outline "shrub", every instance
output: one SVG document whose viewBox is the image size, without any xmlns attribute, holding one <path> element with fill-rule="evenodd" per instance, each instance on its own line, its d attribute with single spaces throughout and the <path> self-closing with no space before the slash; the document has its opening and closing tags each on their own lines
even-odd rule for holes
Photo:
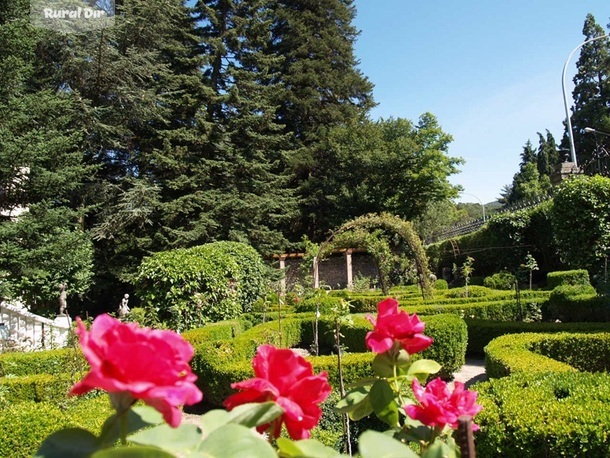
<svg viewBox="0 0 610 458">
<path fill-rule="evenodd" d="M 480 286 L 484 286 L 484 278 L 481 276 L 473 276 L 473 277 L 469 279 L 469 285 Z"/>
<path fill-rule="evenodd" d="M 33 375 L 42 373 L 51 374 L 60 374 L 71 370 L 76 371 L 84 369 L 85 365 L 84 359 L 76 352 L 72 349 L 56 349 L 36 352 L 20 353 L 8 353 L 0 354 L 0 377 Z"/>
<path fill-rule="evenodd" d="M 468 332 L 468 340 L 467 355 L 484 356 L 484 347 L 495 338 L 505 334 L 530 333 L 549 333 L 568 332 L 581 333 L 610 332 L 610 323 L 564 323 L 546 322 L 532 323 L 512 321 L 504 321 L 504 322 L 488 320 L 472 319 L 467 318 L 466 321 Z"/>
<path fill-rule="evenodd" d="M 434 283 L 434 289 L 437 290 L 446 290 L 450 287 L 448 287 L 448 283 L 446 280 L 442 279 L 437 279 Z"/>
<path fill-rule="evenodd" d="M 491 289 L 502 290 L 510 290 L 514 289 L 516 279 L 515 275 L 508 272 L 499 272 L 501 273 L 496 273 L 489 277 L 486 277 L 484 281 L 484 286 Z"/>
<path fill-rule="evenodd" d="M 446 297 L 451 298 L 474 297 L 483 297 L 488 295 L 493 292 L 484 286 L 472 285 L 467 288 L 465 287 L 454 288 L 449 290 L 446 295 Z"/>
<path fill-rule="evenodd" d="M 91 399 L 81 398 L 66 399 L 64 394 L 64 402 L 60 405 L 55 403 L 27 401 L 6 405 L 0 412 L 0 457 L 24 458 L 33 456 L 44 439 L 52 433 L 66 427 L 79 427 L 87 429 L 97 434 L 101 430 L 102 424 L 112 410 L 106 396 Z"/>
<path fill-rule="evenodd" d="M 195 347 L 196 352 L 192 362 L 193 372 L 198 375 L 198 385 L 204 394 L 204 399 L 214 405 L 220 405 L 225 398 L 233 392 L 230 387 L 232 383 L 252 377 L 251 359 L 255 355 L 257 347 L 262 344 L 271 344 L 284 347 L 298 347 L 309 349 L 314 339 L 314 317 L 304 318 L 299 317 L 270 322 L 256 326 L 228 341 L 204 342 Z M 441 376 L 449 377 L 463 365 L 465 356 L 467 332 L 465 323 L 458 316 L 444 316 L 424 317 L 427 326 L 426 334 L 434 338 L 435 343 L 418 357 L 434 358 L 443 366 Z M 341 325 L 342 343 L 347 351 L 343 356 L 343 375 L 346 383 L 373 375 L 371 365 L 374 355 L 366 350 L 364 338 L 371 327 L 370 323 L 361 316 L 354 316 L 351 324 Z M 339 384 L 336 355 L 309 357 L 315 372 L 326 370 L 329 374 L 329 381 L 336 391 Z M 320 346 L 328 351 L 333 348 L 334 342 L 331 330 L 335 327 L 331 320 L 325 319 L 319 321 L 319 334 Z"/>
<path fill-rule="evenodd" d="M 545 318 L 550 320 L 571 321 L 607 321 L 610 317 L 610 301 L 604 297 L 598 297 L 594 288 L 589 285 L 563 285 L 555 288 L 551 293 L 545 312 Z"/>
<path fill-rule="evenodd" d="M 154 311 L 162 322 L 166 322 L 170 328 L 180 331 L 192 329 L 206 323 L 235 318 L 245 311 L 249 310 L 252 304 L 263 292 L 265 268 L 261 258 L 255 250 L 247 245 L 234 242 L 216 242 L 187 249 L 179 249 L 157 253 L 144 259 L 140 266 L 136 282 L 137 291 L 145 307 Z"/>
<path fill-rule="evenodd" d="M 607 407 L 610 397 L 610 377 L 606 374 L 569 373 L 523 374 L 477 384 L 478 401 L 484 408 L 477 416 L 477 422 L 482 428 L 476 435 L 477 455 L 484 457 L 501 456 L 532 458 L 547 456 L 610 456 L 610 448 L 607 435 L 610 426 L 610 413 Z"/>
<path fill-rule="evenodd" d="M 561 372 L 580 370 L 599 371 L 607 371 L 610 367 L 610 333 L 590 333 L 586 334 L 574 333 L 538 334 L 524 333 L 516 335 L 506 335 L 496 338 L 485 347 L 486 359 L 486 370 L 488 377 L 496 378 L 517 373 L 542 372 L 548 371 Z"/>
<path fill-rule="evenodd" d="M 553 289 L 559 286 L 570 285 L 575 285 L 590 286 L 589 276 L 587 271 L 583 269 L 577 270 L 550 272 L 547 275 L 547 286 L 549 289 Z"/>
</svg>

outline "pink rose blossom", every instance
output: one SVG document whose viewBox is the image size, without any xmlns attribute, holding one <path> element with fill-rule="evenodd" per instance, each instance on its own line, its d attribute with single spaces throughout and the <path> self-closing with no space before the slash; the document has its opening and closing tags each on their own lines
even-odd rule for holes
<svg viewBox="0 0 610 458">
<path fill-rule="evenodd" d="M 113 393 L 119 394 L 128 401 L 140 399 L 161 413 L 167 423 L 174 427 L 179 425 L 181 418 L 181 411 L 178 406 L 195 404 L 202 399 L 202 393 L 194 384 L 196 378 L 188 364 L 194 353 L 192 346 L 179 335 L 172 331 L 141 328 L 135 323 L 124 323 L 105 314 L 97 317 L 94 321 L 89 332 L 78 317 L 76 331 L 84 355 L 92 369 L 70 391 L 70 395 L 81 395 L 97 388 Z"/>
<path fill-rule="evenodd" d="M 378 304 L 378 313 L 376 321 L 370 314 L 366 317 L 374 326 L 373 331 L 367 333 L 365 339 L 367 347 L 376 353 L 384 353 L 393 347 L 394 341 L 399 342 L 402 347 L 410 354 L 416 353 L 424 350 L 432 344 L 433 339 L 422 334 L 425 328 L 425 323 L 421 322 L 415 313 L 411 316 L 398 308 L 398 301 L 392 298 L 388 298 Z"/>
<path fill-rule="evenodd" d="M 260 403 L 270 401 L 274 401 L 284 410 L 284 414 L 270 424 L 261 425 L 257 428 L 260 432 L 269 431 L 271 435 L 277 438 L 284 422 L 291 438 L 296 439 L 307 439 L 310 435 L 310 430 L 316 426 L 322 414 L 319 404 L 327 398 L 331 391 L 326 371 L 314 376 L 311 364 L 298 354 L 290 349 L 278 349 L 270 345 L 263 345 L 258 348 L 257 353 L 252 362 L 255 377 L 241 382 L 232 384 L 232 388 L 241 391 L 228 397 L 223 404 L 229 410 L 246 403 Z"/>
<path fill-rule="evenodd" d="M 424 390 L 416 378 L 412 381 L 412 387 L 415 397 L 420 405 L 409 405 L 404 408 L 408 416 L 429 426 L 442 428 L 447 425 L 454 429 L 458 428 L 458 418 L 463 415 L 473 417 L 482 409 L 481 405 L 476 404 L 477 392 L 464 389 L 464 384 L 460 382 L 454 382 L 454 389 L 451 393 L 446 383 L 439 378 L 436 378 L 428 383 Z M 473 423 L 473 430 L 478 430 L 479 426 Z"/>
</svg>

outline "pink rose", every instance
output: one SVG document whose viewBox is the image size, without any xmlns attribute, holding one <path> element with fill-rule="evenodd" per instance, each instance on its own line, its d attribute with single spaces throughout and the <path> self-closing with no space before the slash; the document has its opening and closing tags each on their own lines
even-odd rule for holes
<svg viewBox="0 0 610 458">
<path fill-rule="evenodd" d="M 261 425 L 257 429 L 261 432 L 268 431 L 276 438 L 280 435 L 282 424 L 285 423 L 290 437 L 294 439 L 304 439 L 310 436 L 310 430 L 316 426 L 322 414 L 319 404 L 327 398 L 331 391 L 326 371 L 314 376 L 311 364 L 298 354 L 290 349 L 278 349 L 270 345 L 262 345 L 258 347 L 257 353 L 252 362 L 255 374 L 255 378 L 232 384 L 232 388 L 241 391 L 228 397 L 223 404 L 229 410 L 246 403 L 274 401 L 284 410 L 284 414 L 270 424 Z"/>
<path fill-rule="evenodd" d="M 365 339 L 367 347 L 376 353 L 384 353 L 393 347 L 394 341 L 399 342 L 402 347 L 410 354 L 416 353 L 424 350 L 432 344 L 433 339 L 422 334 L 425 328 L 425 323 L 421 322 L 415 313 L 410 317 L 407 313 L 398 309 L 398 301 L 392 298 L 389 298 L 377 304 L 378 310 L 377 321 L 370 314 L 366 318 L 372 323 L 374 327 L 373 331 L 367 333 Z"/>
<path fill-rule="evenodd" d="M 451 393 L 446 383 L 439 378 L 436 378 L 428 383 L 425 388 L 422 388 L 417 379 L 413 379 L 412 387 L 415 397 L 420 405 L 411 405 L 404 407 L 408 416 L 429 426 L 443 428 L 446 424 L 455 430 L 458 426 L 458 418 L 463 415 L 474 417 L 483 407 L 476 404 L 477 392 L 464 389 L 464 384 L 460 382 L 454 382 L 454 389 Z M 473 423 L 473 430 L 478 430 L 479 426 Z"/>
<path fill-rule="evenodd" d="M 202 393 L 194 384 L 196 377 L 188 364 L 194 353 L 192 346 L 179 335 L 171 331 L 141 328 L 135 323 L 123 323 L 106 314 L 96 317 L 89 332 L 78 317 L 76 330 L 84 356 L 92 367 L 86 376 L 71 389 L 70 395 L 81 395 L 97 388 L 113 393 L 119 394 L 130 403 L 140 399 L 160 412 L 167 423 L 174 427 L 180 425 L 181 411 L 178 406 L 195 404 L 202 399 Z"/>
</svg>

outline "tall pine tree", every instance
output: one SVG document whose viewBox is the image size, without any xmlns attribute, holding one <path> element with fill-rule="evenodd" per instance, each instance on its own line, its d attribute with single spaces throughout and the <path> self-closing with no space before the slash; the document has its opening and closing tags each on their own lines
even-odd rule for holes
<svg viewBox="0 0 610 458">
<path fill-rule="evenodd" d="M 585 166 L 591 163 L 598 142 L 610 147 L 610 137 L 598 136 L 585 132 L 587 127 L 606 132 L 610 132 L 610 38 L 602 38 L 582 46 L 577 66 L 577 73 L 574 79 L 575 87 L 573 93 L 574 102 L 572 120 L 577 157 L 579 164 Z M 593 15 L 588 14 L 584 23 L 583 32 L 585 41 L 605 35 L 603 27 L 597 24 Z"/>
</svg>

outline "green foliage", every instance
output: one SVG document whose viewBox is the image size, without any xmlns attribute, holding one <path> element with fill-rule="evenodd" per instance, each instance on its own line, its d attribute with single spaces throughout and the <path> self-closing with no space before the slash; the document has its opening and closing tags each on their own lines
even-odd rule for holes
<svg viewBox="0 0 610 458">
<path fill-rule="evenodd" d="M 0 377 L 15 376 L 25 376 L 39 374 L 59 374 L 67 371 L 66 369 L 73 368 L 75 364 L 84 363 L 84 359 L 72 349 L 58 349 L 35 352 L 22 353 L 12 352 L 0 354 Z"/>
<path fill-rule="evenodd" d="M 529 333 L 555 333 L 564 332 L 579 333 L 610 332 L 610 323 L 593 323 L 571 322 L 566 323 L 546 322 L 534 322 L 504 321 L 486 320 L 466 318 L 468 333 L 468 341 L 467 354 L 471 355 L 484 356 L 484 347 L 495 338 L 506 334 Z"/>
<path fill-rule="evenodd" d="M 572 180 L 568 180 L 562 183 L 555 196 L 552 214 L 552 226 L 561 254 L 571 268 L 588 270 L 592 274 L 599 273 L 604 265 L 604 260 L 608 254 L 610 249 L 610 178 L 599 176 L 588 177 L 580 176 Z"/>
<path fill-rule="evenodd" d="M 516 276 L 508 272 L 500 272 L 493 275 L 484 279 L 484 286 L 491 289 L 502 290 L 510 290 L 514 289 L 516 280 Z"/>
<path fill-rule="evenodd" d="M 547 289 L 554 289 L 559 286 L 570 285 L 575 285 L 590 286 L 589 275 L 586 269 L 580 269 L 576 270 L 551 272 L 547 273 Z"/>
<path fill-rule="evenodd" d="M 187 333 L 188 338 L 200 343 L 195 345 L 195 355 L 191 364 L 194 372 L 198 375 L 198 385 L 204 394 L 206 401 L 219 406 L 227 396 L 232 394 L 229 384 L 252 377 L 251 359 L 255 355 L 257 347 L 262 344 L 272 344 L 277 346 L 309 348 L 313 340 L 313 317 L 305 318 L 288 318 L 282 320 L 281 325 L 276 321 L 258 325 L 237 335 L 232 339 L 213 341 L 204 337 L 196 337 L 199 331 Z M 417 357 L 425 358 L 436 357 L 442 367 L 441 374 L 447 378 L 464 364 L 467 334 L 466 326 L 459 317 L 451 315 L 425 317 L 426 334 L 434 338 L 435 342 L 430 348 Z M 367 352 L 365 345 L 365 335 L 371 328 L 370 323 L 361 316 L 353 316 L 351 322 L 341 324 L 341 343 L 347 353 L 342 354 L 343 376 L 346 384 L 371 375 L 371 363 L 375 354 Z M 339 384 L 339 378 L 335 355 L 309 357 L 315 372 L 328 371 L 329 381 L 336 391 Z M 320 347 L 327 352 L 331 352 L 336 342 L 332 333 L 334 329 L 334 321 L 329 318 L 320 321 L 319 328 Z M 207 326 L 201 329 L 201 336 L 205 335 Z"/>
<path fill-rule="evenodd" d="M 558 361 L 552 358 L 536 353 L 533 349 L 537 342 L 553 337 L 553 335 L 541 334 L 523 333 L 516 335 L 504 335 L 493 340 L 485 347 L 486 363 L 486 373 L 489 378 L 496 378 L 503 377 L 517 373 L 544 372 L 558 372 L 575 371 L 576 369 L 567 364 Z"/>
<path fill-rule="evenodd" d="M 27 401 L 9 404 L 3 407 L 0 413 L 0 456 L 7 457 L 25 458 L 33 456 L 44 439 L 53 432 L 66 427 L 81 427 L 96 432 L 100 431 L 105 417 L 111 412 L 110 404 L 105 396 L 91 399 L 71 399 L 66 401 L 64 392 L 64 402 L 59 405 L 55 403 Z"/>
<path fill-rule="evenodd" d="M 607 456 L 610 452 L 607 436 L 610 422 L 607 406 L 610 389 L 610 377 L 606 374 L 592 374 L 568 372 L 558 373 L 538 373 L 532 374 L 521 374 L 477 384 L 478 401 L 484 408 L 476 417 L 481 429 L 476 435 L 477 456 L 514 456 L 533 458 L 544 456 Z"/>
<path fill-rule="evenodd" d="M 494 216 L 478 231 L 459 237 L 454 240 L 462 253 L 466 253 L 476 251 L 476 274 L 488 277 L 501 271 L 517 272 L 529 251 L 538 261 L 541 272 L 546 272 L 563 268 L 558 255 L 556 242 L 553 237 L 553 232 L 548 229 L 551 225 L 551 210 L 553 205 L 552 201 L 546 201 L 534 207 L 524 210 Z M 430 245 L 426 249 L 431 262 L 431 267 L 434 272 L 440 273 L 445 268 L 451 268 L 454 263 L 460 266 L 465 260 L 467 255 L 461 254 L 455 255 L 451 242 L 446 241 Z"/>
<path fill-rule="evenodd" d="M 446 280 L 442 279 L 437 279 L 434 283 L 434 289 L 437 290 L 446 290 L 449 288 L 448 283 Z"/>
<path fill-rule="evenodd" d="M 158 253 L 145 259 L 140 267 L 136 285 L 140 296 L 145 307 L 154 311 L 160 321 L 164 322 L 171 328 L 177 330 L 188 330 L 209 322 L 235 318 L 250 308 L 252 303 L 262 294 L 264 285 L 264 266 L 262 260 L 252 247 L 234 242 L 218 242 L 188 249 L 180 249 Z"/>
<path fill-rule="evenodd" d="M 551 293 L 545 313 L 547 319 L 566 321 L 584 322 L 595 321 L 607 321 L 610 317 L 610 304 L 608 298 L 597 296 L 596 290 L 590 285 L 584 286 L 580 285 L 566 285 L 556 287 Z"/>
</svg>

